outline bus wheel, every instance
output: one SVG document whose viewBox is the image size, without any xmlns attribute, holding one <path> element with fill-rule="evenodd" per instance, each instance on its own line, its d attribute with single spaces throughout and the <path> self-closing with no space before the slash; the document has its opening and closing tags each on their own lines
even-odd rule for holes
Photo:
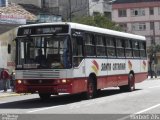
<svg viewBox="0 0 160 120">
<path fill-rule="evenodd" d="M 86 97 L 87 99 L 91 99 L 95 97 L 96 93 L 96 85 L 94 80 L 91 76 L 88 80 L 87 89 Z"/>
<path fill-rule="evenodd" d="M 135 90 L 135 78 L 133 74 L 131 72 L 128 76 L 128 85 L 120 86 L 120 89 L 123 93 L 124 91 L 127 92 L 131 92 Z"/>
<path fill-rule="evenodd" d="M 128 79 L 128 83 L 127 88 L 129 92 L 131 92 L 135 90 L 135 78 L 133 74 L 129 74 Z"/>
<path fill-rule="evenodd" d="M 51 94 L 47 93 L 39 93 L 39 95 L 42 100 L 46 100 L 50 98 Z"/>
</svg>

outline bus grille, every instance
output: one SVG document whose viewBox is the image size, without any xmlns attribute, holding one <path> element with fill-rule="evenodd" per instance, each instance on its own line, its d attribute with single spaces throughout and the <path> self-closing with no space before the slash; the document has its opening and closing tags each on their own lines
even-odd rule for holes
<svg viewBox="0 0 160 120">
<path fill-rule="evenodd" d="M 46 70 L 42 70 L 36 71 L 38 70 L 23 70 L 25 71 L 20 71 L 18 72 L 17 70 L 16 74 L 16 78 L 21 79 L 44 79 L 42 78 L 49 79 L 56 78 L 60 78 L 60 72 L 58 71 Z"/>
</svg>

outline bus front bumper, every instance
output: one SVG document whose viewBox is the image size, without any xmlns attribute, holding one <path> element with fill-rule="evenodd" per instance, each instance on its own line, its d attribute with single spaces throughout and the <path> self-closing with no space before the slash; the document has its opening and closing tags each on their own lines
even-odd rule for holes
<svg viewBox="0 0 160 120">
<path fill-rule="evenodd" d="M 38 93 L 36 92 L 41 93 L 49 93 L 53 94 L 60 93 L 72 93 L 72 86 L 68 85 L 63 85 L 49 86 L 33 86 L 19 85 L 20 86 L 16 86 L 16 92 L 19 93 Z"/>
</svg>

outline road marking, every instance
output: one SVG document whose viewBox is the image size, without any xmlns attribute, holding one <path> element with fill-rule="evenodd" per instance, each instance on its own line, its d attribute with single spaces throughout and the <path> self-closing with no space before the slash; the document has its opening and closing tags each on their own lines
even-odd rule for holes
<svg viewBox="0 0 160 120">
<path fill-rule="evenodd" d="M 0 104 L 5 104 L 9 102 L 7 102 L 0 102 Z"/>
<path fill-rule="evenodd" d="M 124 117 L 117 120 L 125 120 L 129 118 L 133 115 L 140 114 L 155 108 L 160 106 L 160 104 L 156 104 L 158 105 L 155 105 L 146 109 L 142 110 L 138 112 Z"/>
<path fill-rule="evenodd" d="M 146 109 L 140 111 L 134 114 L 140 114 L 150 110 L 160 106 L 160 104 L 157 104 L 157 105 L 150 107 Z"/>
<path fill-rule="evenodd" d="M 148 88 L 155 88 L 160 87 L 160 86 L 155 86 L 151 87 Z"/>
<path fill-rule="evenodd" d="M 63 106 L 65 105 L 60 105 L 58 106 L 47 107 L 43 108 L 34 110 L 28 111 L 27 112 L 27 113 L 31 113 L 41 111 L 49 109 L 51 109 Z"/>
</svg>

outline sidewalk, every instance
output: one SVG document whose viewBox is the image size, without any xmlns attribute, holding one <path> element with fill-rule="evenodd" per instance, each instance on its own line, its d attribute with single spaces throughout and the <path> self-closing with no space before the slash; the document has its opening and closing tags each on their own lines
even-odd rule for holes
<svg viewBox="0 0 160 120">
<path fill-rule="evenodd" d="M 16 93 L 11 91 L 11 89 L 8 89 L 7 92 L 3 92 L 3 90 L 0 90 L 0 98 L 13 96 L 20 96 L 22 94 L 18 94 Z"/>
<path fill-rule="evenodd" d="M 152 79 L 151 76 L 148 76 L 148 80 L 156 80 L 160 79 L 160 76 L 157 76 L 157 78 L 153 77 Z"/>
</svg>

